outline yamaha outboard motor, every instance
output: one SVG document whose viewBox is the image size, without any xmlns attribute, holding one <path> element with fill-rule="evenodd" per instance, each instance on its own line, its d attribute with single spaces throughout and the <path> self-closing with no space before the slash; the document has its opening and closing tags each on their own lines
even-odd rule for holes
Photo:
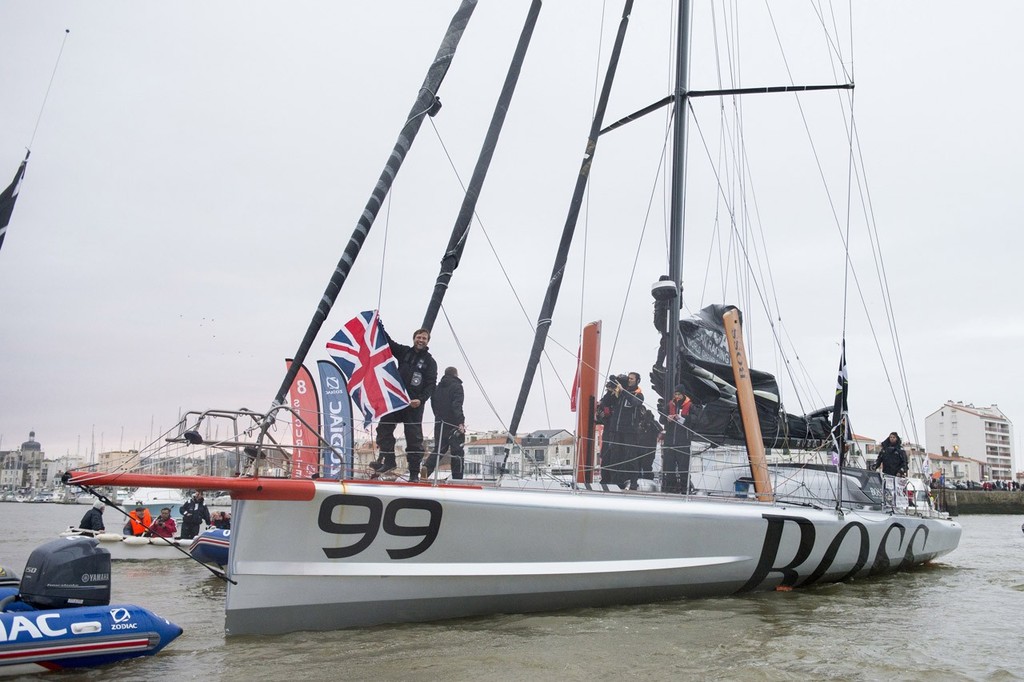
<svg viewBox="0 0 1024 682">
<path fill-rule="evenodd" d="M 111 561 L 109 551 L 99 548 L 99 542 L 95 538 L 76 537 L 57 539 L 42 545 L 33 551 L 27 562 L 21 582 L 20 593 L 21 600 L 39 609 L 52 609 L 81 606 L 100 606 L 109 604 L 111 591 Z"/>
</svg>

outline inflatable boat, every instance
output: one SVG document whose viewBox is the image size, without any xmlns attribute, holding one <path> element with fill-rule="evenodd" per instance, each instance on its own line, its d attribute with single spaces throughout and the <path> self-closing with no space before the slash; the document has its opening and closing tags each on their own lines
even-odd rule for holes
<svg viewBox="0 0 1024 682">
<path fill-rule="evenodd" d="M 110 556 L 94 538 L 74 537 L 55 540 L 42 545 L 31 553 L 20 582 L 10 569 L 0 568 L 0 575 L 7 576 L 0 584 L 0 676 L 100 666 L 142 656 L 154 655 L 183 633 L 182 628 L 139 606 L 127 604 L 110 604 Z"/>
<path fill-rule="evenodd" d="M 227 565 L 231 531 L 226 529 L 210 528 L 199 535 L 193 540 L 189 550 L 192 557 L 203 563 L 223 567 Z"/>
</svg>

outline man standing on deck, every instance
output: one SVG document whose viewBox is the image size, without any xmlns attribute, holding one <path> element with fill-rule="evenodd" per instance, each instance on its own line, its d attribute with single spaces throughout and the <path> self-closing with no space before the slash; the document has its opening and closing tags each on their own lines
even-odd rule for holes
<svg viewBox="0 0 1024 682">
<path fill-rule="evenodd" d="M 447 367 L 432 397 L 432 407 L 435 418 L 435 450 L 427 457 L 421 475 L 427 479 L 439 464 L 439 457 L 451 451 L 452 480 L 463 479 L 463 463 L 465 432 L 465 419 L 463 411 L 464 390 L 455 367 Z"/>
<path fill-rule="evenodd" d="M 394 342 L 381 325 L 381 329 L 387 337 L 391 351 L 399 365 L 399 373 L 410 399 L 409 405 L 402 409 L 385 415 L 378 424 L 376 442 L 380 452 L 378 460 L 369 464 L 375 473 L 374 477 L 397 469 L 395 454 L 395 429 L 398 424 L 402 423 L 407 444 L 406 451 L 410 482 L 419 481 L 421 463 L 425 453 L 422 428 L 422 420 L 426 401 L 431 398 L 437 379 L 437 365 L 428 348 L 430 332 L 424 328 L 414 331 L 412 347 Z"/>
<path fill-rule="evenodd" d="M 884 474 L 895 476 L 906 476 L 909 468 L 907 455 L 902 447 L 902 442 L 897 432 L 891 432 L 887 439 L 882 443 L 881 449 L 872 468 L 876 470 L 881 468 Z"/>
<path fill-rule="evenodd" d="M 644 397 L 639 385 L 640 375 L 636 372 L 629 372 L 623 386 L 622 382 L 616 392 L 618 399 L 617 407 L 613 414 L 614 429 L 619 439 L 621 458 L 618 464 L 618 474 L 616 482 L 623 488 L 636 490 L 641 468 L 640 460 L 643 452 L 639 445 L 639 435 Z"/>
<path fill-rule="evenodd" d="M 605 393 L 597 404 L 595 420 L 597 424 L 603 426 L 601 437 L 600 461 L 601 483 L 605 485 L 617 485 L 617 466 L 620 459 L 618 437 L 614 429 L 614 421 L 613 417 L 618 403 L 619 377 L 612 376 L 605 385 Z"/>
</svg>

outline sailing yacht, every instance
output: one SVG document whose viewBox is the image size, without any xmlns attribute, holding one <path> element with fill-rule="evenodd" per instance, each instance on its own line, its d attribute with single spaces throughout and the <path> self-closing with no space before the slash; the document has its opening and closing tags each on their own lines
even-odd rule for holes
<svg viewBox="0 0 1024 682">
<path fill-rule="evenodd" d="M 503 477 L 494 482 L 427 482 L 271 477 L 260 463 L 287 461 L 287 451 L 267 435 L 273 422 L 292 408 L 283 400 L 329 313 L 424 120 L 441 109 L 437 93 L 477 4 L 466 0 L 459 5 L 390 156 L 268 413 L 228 411 L 190 413 L 170 441 L 189 447 L 215 446 L 246 463 L 241 477 L 74 473 L 68 480 L 77 485 L 130 485 L 230 491 L 232 502 L 232 540 L 227 569 L 226 629 L 229 634 L 261 634 L 434 620 L 504 612 L 525 612 L 794 589 L 904 570 L 946 555 L 959 545 L 961 526 L 940 511 L 906 504 L 906 496 L 876 473 L 844 467 L 847 427 L 840 392 L 833 408 L 791 415 L 784 409 L 773 377 L 751 370 L 743 337 L 743 316 L 735 306 L 704 306 L 691 318 L 681 319 L 685 161 L 689 107 L 697 96 L 849 89 L 853 84 L 839 78 L 835 85 L 690 89 L 691 6 L 684 0 L 676 5 L 674 80 L 666 96 L 614 121 L 606 113 L 633 6 L 627 1 L 617 27 L 555 261 L 537 324 L 533 348 L 509 430 L 515 435 L 546 342 L 574 232 L 602 138 L 658 111 L 667 114 L 669 221 L 666 275 L 654 287 L 656 330 L 652 331 L 652 384 L 664 398 L 683 383 L 702 405 L 690 423 L 697 447 L 691 466 L 692 490 L 670 495 L 653 485 L 629 492 L 598 481 L 592 406 L 600 385 L 599 327 L 583 332 L 576 479 L 542 481 Z M 539 13 L 539 1 L 530 8 L 484 148 L 491 152 Z M 469 217 L 454 229 L 434 293 L 446 292 L 466 242 Z M 836 452 L 836 462 L 814 466 L 769 458 L 771 449 Z M 205 444 L 199 423 L 216 418 L 233 419 L 232 440 Z M 478 165 L 462 208 L 471 217 L 486 167 Z M 424 326 L 430 328 L 442 303 L 432 298 Z"/>
</svg>

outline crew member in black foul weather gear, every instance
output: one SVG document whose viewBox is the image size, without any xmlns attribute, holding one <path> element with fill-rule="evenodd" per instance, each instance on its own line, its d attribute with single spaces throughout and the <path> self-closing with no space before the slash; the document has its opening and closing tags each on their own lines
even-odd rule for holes
<svg viewBox="0 0 1024 682">
<path fill-rule="evenodd" d="M 422 421 L 425 404 L 433 393 L 437 379 L 437 366 L 428 349 L 430 334 L 427 329 L 417 329 L 413 336 L 413 346 L 408 346 L 397 343 L 388 336 L 389 346 L 399 365 L 399 372 L 410 399 L 409 405 L 401 410 L 387 414 L 379 422 L 376 441 L 380 452 L 378 460 L 370 465 L 378 475 L 394 470 L 397 466 L 395 455 L 395 430 L 398 423 L 403 425 L 407 445 L 406 452 L 410 481 L 418 481 L 424 452 Z"/>
<path fill-rule="evenodd" d="M 908 473 L 909 467 L 907 455 L 902 447 L 902 441 L 896 432 L 892 432 L 884 442 L 873 466 L 876 470 L 880 468 L 884 474 L 896 476 L 904 476 Z"/>
<path fill-rule="evenodd" d="M 429 477 L 438 465 L 440 456 L 450 452 L 452 480 L 463 479 L 463 462 L 465 434 L 465 419 L 463 411 L 464 397 L 464 390 L 455 367 L 447 367 L 442 378 L 438 384 L 431 400 L 432 409 L 435 417 L 434 439 L 435 447 L 425 461 L 422 473 L 423 477 Z"/>
<path fill-rule="evenodd" d="M 620 475 L 616 481 L 624 488 L 636 490 L 641 471 L 641 460 L 643 453 L 640 443 L 640 427 L 644 409 L 644 396 L 639 386 L 640 376 L 637 372 L 629 372 L 625 383 L 617 390 L 618 400 L 617 408 L 613 416 L 614 428 L 620 442 L 621 452 L 621 459 L 618 467 Z"/>
<path fill-rule="evenodd" d="M 605 386 L 606 391 L 598 403 L 595 420 L 597 424 L 603 426 L 600 456 L 601 484 L 612 485 L 616 483 L 617 467 L 620 452 L 619 448 L 618 437 L 614 430 L 613 419 L 618 400 L 616 393 L 618 385 L 617 377 L 612 376 Z"/>
<path fill-rule="evenodd" d="M 201 523 L 205 522 L 208 527 L 211 525 L 211 517 L 209 509 L 205 504 L 204 496 L 202 491 L 196 491 L 193 496 L 180 507 L 180 511 L 182 518 L 181 538 L 188 539 L 196 537 L 199 533 Z"/>
</svg>

